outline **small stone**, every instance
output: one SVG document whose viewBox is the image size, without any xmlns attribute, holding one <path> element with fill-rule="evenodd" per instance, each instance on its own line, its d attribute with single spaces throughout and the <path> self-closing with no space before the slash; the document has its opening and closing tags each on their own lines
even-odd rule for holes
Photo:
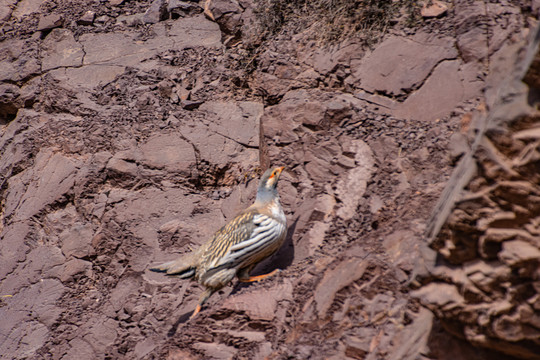
<svg viewBox="0 0 540 360">
<path fill-rule="evenodd" d="M 167 9 L 167 5 L 165 0 L 154 0 L 143 16 L 143 22 L 149 24 L 154 24 L 166 19 L 168 15 Z"/>
<path fill-rule="evenodd" d="M 105 15 L 103 15 L 95 19 L 95 22 L 98 23 L 102 24 L 107 22 L 110 19 L 109 16 Z"/>
<path fill-rule="evenodd" d="M 74 276 L 81 273 L 85 273 L 86 276 L 90 275 L 92 267 L 92 263 L 83 260 L 77 259 L 72 259 L 65 263 L 63 267 L 62 271 L 60 275 L 60 281 L 65 282 L 72 281 Z"/>
<path fill-rule="evenodd" d="M 512 266 L 528 261 L 536 260 L 537 262 L 540 258 L 540 250 L 535 246 L 527 242 L 520 240 L 515 240 L 511 241 L 505 241 L 502 246 L 502 250 L 499 254 L 499 258 L 504 262 Z"/>
<path fill-rule="evenodd" d="M 188 100 L 184 100 L 186 101 L 181 101 L 181 106 L 186 110 L 192 110 L 196 109 L 205 102 L 203 101 L 198 101 Z"/>
<path fill-rule="evenodd" d="M 222 344 L 197 342 L 192 346 L 198 350 L 203 352 L 206 356 L 206 358 L 218 360 L 226 360 L 233 359 L 235 354 L 237 350 L 233 347 Z"/>
<path fill-rule="evenodd" d="M 460 157 L 468 151 L 469 147 L 466 137 L 463 134 L 455 132 L 450 138 L 448 146 L 448 151 L 450 156 L 453 161 L 457 161 Z"/>
<path fill-rule="evenodd" d="M 443 310 L 458 309 L 464 305 L 465 300 L 456 287 L 452 285 L 444 283 L 431 283 L 411 293 L 412 296 L 419 299 L 422 304 L 429 307 L 432 306 Z"/>
<path fill-rule="evenodd" d="M 448 8 L 448 6 L 441 2 L 436 0 L 432 0 L 430 1 L 429 1 L 425 4 L 424 5 L 421 10 L 421 15 L 425 18 L 431 18 L 438 17 L 443 15 L 447 12 Z"/>
<path fill-rule="evenodd" d="M 39 31 L 43 31 L 50 30 L 54 28 L 61 27 L 63 23 L 63 19 L 61 15 L 57 14 L 52 14 L 50 15 L 42 16 L 39 21 L 37 29 Z"/>
<path fill-rule="evenodd" d="M 172 93 L 173 84 L 171 81 L 167 80 L 164 80 L 158 83 L 158 89 L 161 96 L 165 98 L 170 98 L 170 97 Z"/>
<path fill-rule="evenodd" d="M 85 12 L 85 13 L 77 22 L 77 24 L 82 25 L 92 25 L 94 21 L 95 17 L 95 12 L 88 10 L 90 11 Z"/>
<path fill-rule="evenodd" d="M 177 349 L 173 349 L 171 350 L 170 350 L 166 358 L 166 360 L 195 360 L 199 358 L 197 357 L 184 350 Z"/>
<path fill-rule="evenodd" d="M 177 89 L 176 92 L 181 101 L 185 101 L 190 99 L 191 93 L 192 92 L 182 87 L 181 87 Z"/>
<path fill-rule="evenodd" d="M 124 0 L 109 0 L 109 4 L 113 6 L 118 6 L 123 4 L 124 2 Z"/>
<path fill-rule="evenodd" d="M 365 357 L 370 351 L 369 347 L 370 343 L 369 339 L 361 339 L 354 337 L 347 337 L 345 341 L 346 348 L 345 349 L 345 355 L 350 358 L 357 359 L 364 359 Z"/>
<path fill-rule="evenodd" d="M 177 0 L 168 0 L 167 10 L 173 19 L 181 16 L 194 14 L 199 13 L 203 11 L 202 7 L 195 3 Z"/>
</svg>

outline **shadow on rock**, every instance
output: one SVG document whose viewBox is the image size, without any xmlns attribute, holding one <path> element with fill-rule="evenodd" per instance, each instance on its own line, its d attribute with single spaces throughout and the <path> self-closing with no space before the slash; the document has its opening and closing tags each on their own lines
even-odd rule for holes
<svg viewBox="0 0 540 360">
<path fill-rule="evenodd" d="M 170 337 L 174 336 L 176 333 L 180 324 L 182 324 L 186 323 L 189 319 L 193 311 L 190 311 L 180 316 L 176 322 L 175 322 L 171 328 L 167 333 L 167 336 Z"/>
<path fill-rule="evenodd" d="M 442 323 L 436 318 L 434 318 L 430 333 L 428 339 L 428 346 L 430 350 L 430 355 L 434 358 L 440 360 L 451 360 L 455 359 L 472 360 L 482 359 L 503 360 L 517 360 L 518 358 L 487 349 L 476 347 L 464 340 L 454 336 L 447 331 Z M 451 326 L 451 324 L 447 324 L 447 326 Z"/>
</svg>

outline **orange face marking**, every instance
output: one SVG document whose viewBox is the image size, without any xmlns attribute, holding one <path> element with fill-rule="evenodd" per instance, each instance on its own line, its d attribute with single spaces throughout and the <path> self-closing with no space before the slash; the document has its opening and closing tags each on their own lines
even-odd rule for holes
<svg viewBox="0 0 540 360">
<path fill-rule="evenodd" d="M 274 169 L 268 179 L 267 184 L 271 186 L 272 185 L 277 181 L 277 178 L 281 173 L 284 168 L 285 167 L 279 167 L 275 169 Z"/>
</svg>

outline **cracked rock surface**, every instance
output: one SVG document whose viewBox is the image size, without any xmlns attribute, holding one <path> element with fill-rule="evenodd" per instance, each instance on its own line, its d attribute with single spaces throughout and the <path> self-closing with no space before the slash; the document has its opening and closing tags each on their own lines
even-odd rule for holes
<svg viewBox="0 0 540 360">
<path fill-rule="evenodd" d="M 438 7 L 410 26 L 405 9 L 395 14 L 389 26 L 369 44 L 350 34 L 328 43 L 300 15 L 268 32 L 264 1 L 6 0 L 0 2 L 0 354 L 7 359 L 418 359 L 539 358 L 538 257 L 538 125 L 535 109 L 539 80 L 534 50 L 538 5 L 534 2 L 437 1 Z M 254 270 L 260 274 L 280 267 L 280 274 L 248 286 L 235 281 L 214 295 L 195 320 L 187 321 L 202 289 L 196 284 L 147 272 L 148 266 L 174 258 L 198 246 L 253 201 L 260 172 L 270 165 L 286 165 L 278 188 L 289 226 L 284 247 Z"/>
</svg>

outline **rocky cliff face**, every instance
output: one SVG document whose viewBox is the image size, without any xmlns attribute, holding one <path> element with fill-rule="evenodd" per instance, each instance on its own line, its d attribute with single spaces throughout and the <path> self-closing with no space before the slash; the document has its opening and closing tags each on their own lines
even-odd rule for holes
<svg viewBox="0 0 540 360">
<path fill-rule="evenodd" d="M 427 284 L 415 293 L 440 318 L 446 329 L 476 345 L 495 349 L 518 358 L 540 359 L 540 326 L 538 315 L 540 307 L 540 248 L 537 219 L 539 209 L 538 166 L 539 135 L 537 106 L 538 66 L 539 62 L 538 43 L 540 33 L 535 29 L 529 47 L 517 48 L 513 56 L 508 56 L 493 66 L 514 69 L 499 82 L 493 83 L 486 97 L 490 111 L 480 111 L 473 114 L 469 134 L 471 149 L 463 156 L 449 181 L 429 226 L 430 244 L 437 252 L 438 258 L 433 263 Z"/>
<path fill-rule="evenodd" d="M 324 7 L 284 1 L 101 1 L 6 0 L 0 3 L 0 232 L 0 351 L 6 358 L 29 359 L 159 358 L 174 359 L 306 358 L 407 359 L 507 359 L 509 355 L 535 357 L 538 353 L 538 282 L 536 118 L 530 106 L 536 102 L 537 75 L 525 60 L 536 33 L 537 3 L 463 1 L 427 3 L 420 11 L 406 1 L 383 8 L 385 16 L 374 23 L 363 13 L 366 29 L 354 22 L 331 38 L 325 33 L 347 19 L 339 7 L 316 16 Z M 196 320 L 187 321 L 201 291 L 197 285 L 147 272 L 147 267 L 195 248 L 253 200 L 259 172 L 270 164 L 287 166 L 280 182 L 280 195 L 290 224 L 285 246 L 256 270 L 284 269 L 278 276 L 247 286 L 234 283 L 214 295 Z M 510 99 L 507 95 L 528 93 L 508 80 L 524 75 L 528 66 L 529 102 Z M 428 249 L 425 233 L 442 260 L 435 263 L 433 250 Z M 466 176 L 453 175 L 454 166 Z"/>
</svg>

